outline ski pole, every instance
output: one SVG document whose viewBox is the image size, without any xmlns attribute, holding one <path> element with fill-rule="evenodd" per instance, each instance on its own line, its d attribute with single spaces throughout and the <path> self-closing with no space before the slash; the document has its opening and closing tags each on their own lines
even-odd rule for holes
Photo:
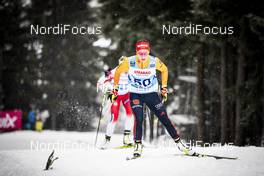
<svg viewBox="0 0 264 176">
<path fill-rule="evenodd" d="M 100 113 L 99 120 L 97 128 L 96 136 L 95 140 L 94 147 L 96 147 L 98 135 L 99 130 L 100 126 L 100 124 L 102 116 L 103 109 L 105 101 L 106 95 L 107 94 L 104 94 L 102 102 L 100 109 Z"/>
</svg>

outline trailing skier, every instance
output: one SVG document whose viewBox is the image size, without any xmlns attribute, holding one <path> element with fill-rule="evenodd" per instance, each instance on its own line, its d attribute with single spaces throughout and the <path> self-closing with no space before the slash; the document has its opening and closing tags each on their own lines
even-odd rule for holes
<svg viewBox="0 0 264 176">
<path fill-rule="evenodd" d="M 105 137 L 105 141 L 101 147 L 101 149 L 105 149 L 109 147 L 111 136 L 113 135 L 116 124 L 118 120 L 120 107 L 121 103 L 122 103 L 124 108 L 125 108 L 126 115 L 124 131 L 123 144 L 125 146 L 132 146 L 132 143 L 130 139 L 130 135 L 133 124 L 134 119 L 132 114 L 132 110 L 130 104 L 130 95 L 128 91 L 128 77 L 127 73 L 122 73 L 118 82 L 119 83 L 118 96 L 118 97 L 113 103 L 111 99 L 111 113 L 106 112 L 109 114 Z M 109 98 L 110 96 L 111 98 L 111 91 L 113 88 L 113 84 L 114 80 L 113 79 L 115 72 L 116 68 L 114 69 L 109 69 L 105 71 L 105 75 L 100 78 L 97 83 L 97 86 L 101 89 L 103 93 L 107 93 L 110 92 Z M 119 60 L 119 64 L 123 61 L 123 57 L 122 56 Z"/>
<path fill-rule="evenodd" d="M 142 134 L 143 112 L 143 104 L 145 103 L 148 107 L 158 118 L 165 127 L 168 132 L 175 142 L 179 150 L 188 155 L 194 155 L 195 153 L 192 149 L 186 146 L 181 140 L 176 130 L 168 117 L 166 110 L 162 102 L 167 100 L 167 90 L 168 70 L 165 64 L 158 58 L 150 55 L 150 45 L 148 41 L 138 41 L 136 44 L 136 55 L 130 57 L 126 57 L 124 60 L 117 68 L 114 75 L 114 87 L 112 96 L 112 100 L 118 99 L 119 95 L 119 82 L 123 73 L 128 73 L 129 84 L 130 100 L 131 105 L 133 112 L 135 116 L 135 132 L 134 139 L 135 143 L 133 156 L 136 157 L 142 156 L 141 155 L 143 147 L 142 142 Z M 162 101 L 158 94 L 158 81 L 156 75 L 157 70 L 161 72 L 161 91 Z"/>
</svg>

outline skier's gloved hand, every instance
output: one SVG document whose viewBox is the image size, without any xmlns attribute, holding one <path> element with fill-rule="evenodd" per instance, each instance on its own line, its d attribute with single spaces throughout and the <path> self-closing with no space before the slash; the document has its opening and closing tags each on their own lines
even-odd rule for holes
<svg viewBox="0 0 264 176">
<path fill-rule="evenodd" d="M 117 99 L 118 95 L 118 90 L 116 87 L 115 90 L 114 88 L 109 96 L 111 102 L 113 102 Z"/>
<path fill-rule="evenodd" d="M 162 102 L 166 102 L 167 100 L 167 93 L 168 95 L 167 87 L 162 87 L 161 90 Z"/>
<path fill-rule="evenodd" d="M 107 99 L 111 100 L 111 98 L 112 90 L 109 90 L 105 92 L 105 97 L 106 95 Z"/>
</svg>

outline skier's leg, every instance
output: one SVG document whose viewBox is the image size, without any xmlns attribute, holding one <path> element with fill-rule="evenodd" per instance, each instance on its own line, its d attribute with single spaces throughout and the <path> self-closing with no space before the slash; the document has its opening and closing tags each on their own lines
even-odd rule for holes
<svg viewBox="0 0 264 176">
<path fill-rule="evenodd" d="M 191 148 L 187 146 L 181 141 L 179 136 L 177 132 L 172 123 L 168 117 L 166 110 L 157 93 L 148 93 L 150 94 L 145 94 L 144 97 L 145 102 L 150 109 L 150 110 L 154 112 L 154 113 L 165 127 L 168 132 L 173 139 L 178 147 L 178 149 L 186 154 L 190 155 L 194 155 L 195 153 Z"/>
<path fill-rule="evenodd" d="M 130 104 L 130 94 L 128 93 L 126 94 L 124 94 L 122 98 L 122 102 L 126 112 L 125 126 L 124 131 L 124 136 L 123 141 L 124 145 L 132 145 L 132 142 L 130 140 L 130 135 L 133 125 L 133 119 L 134 121 L 132 114 L 132 110 Z"/>
<path fill-rule="evenodd" d="M 124 108 L 125 108 L 126 114 L 125 127 L 125 131 L 131 131 L 131 130 L 133 126 L 133 120 L 134 122 L 132 110 L 130 103 L 130 96 L 128 92 L 127 94 L 125 94 L 122 100 Z"/>
<path fill-rule="evenodd" d="M 135 119 L 134 130 L 135 131 L 134 138 L 135 142 L 134 153 L 133 153 L 135 157 L 139 157 L 141 155 L 142 151 L 142 145 L 141 141 L 142 137 L 142 133 L 143 117 L 143 102 L 141 98 L 142 95 L 134 93 L 130 93 L 130 102 L 132 110 L 134 114 Z"/>
<path fill-rule="evenodd" d="M 120 97 L 118 97 L 115 102 L 112 103 L 111 108 L 111 115 L 108 121 L 106 133 L 106 136 L 110 136 L 111 137 L 114 132 L 115 126 L 117 122 L 119 113 L 120 106 L 121 100 L 120 102 Z"/>
<path fill-rule="evenodd" d="M 112 134 L 113 136 L 114 131 L 118 118 L 118 114 L 120 106 L 120 99 L 117 98 L 117 100 L 111 104 L 111 109 L 110 118 L 109 116 L 108 121 L 106 129 L 105 141 L 101 148 L 101 149 L 105 149 L 108 148 L 110 141 Z"/>
<path fill-rule="evenodd" d="M 154 93 L 145 94 L 144 96 L 144 100 L 146 104 L 149 108 L 158 118 L 165 127 L 168 132 L 170 135 L 174 140 L 178 138 L 179 138 L 179 136 L 175 128 L 172 123 L 168 117 L 166 110 L 160 98 L 157 93 L 154 92 Z"/>
<path fill-rule="evenodd" d="M 135 117 L 135 123 L 134 127 L 135 129 L 135 133 L 134 140 L 137 141 L 141 141 L 142 137 L 142 133 L 143 117 L 143 102 L 140 94 L 132 93 L 130 95 L 130 101 L 131 107 Z"/>
<path fill-rule="evenodd" d="M 125 94 L 122 100 L 124 108 L 125 108 L 126 114 L 125 125 L 124 132 L 124 136 L 123 143 L 126 145 L 132 145 L 132 142 L 130 140 L 130 135 L 133 125 L 133 121 L 134 121 L 132 113 L 132 111 L 130 103 L 130 94 L 128 93 L 126 94 Z"/>
</svg>

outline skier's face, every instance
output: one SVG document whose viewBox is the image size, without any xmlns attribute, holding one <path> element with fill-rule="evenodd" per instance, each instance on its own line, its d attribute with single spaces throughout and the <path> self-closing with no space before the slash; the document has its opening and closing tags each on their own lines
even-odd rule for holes
<svg viewBox="0 0 264 176">
<path fill-rule="evenodd" d="M 106 72 L 105 70 L 105 77 L 110 77 L 111 73 L 111 70 L 107 70 Z"/>
<path fill-rule="evenodd" d="M 146 60 L 146 58 L 147 58 L 149 54 L 149 50 L 145 49 L 140 49 L 142 50 L 137 51 L 137 54 L 142 61 Z"/>
</svg>

